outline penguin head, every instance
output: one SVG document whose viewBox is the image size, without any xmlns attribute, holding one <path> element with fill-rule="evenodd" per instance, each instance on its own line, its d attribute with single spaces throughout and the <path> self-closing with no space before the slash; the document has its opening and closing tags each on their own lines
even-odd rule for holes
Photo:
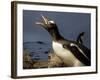
<svg viewBox="0 0 100 80">
<path fill-rule="evenodd" d="M 47 19 L 49 18 L 42 16 L 44 15 L 41 15 L 42 19 L 42 21 L 38 22 L 35 23 L 39 25 L 40 25 L 48 31 L 50 31 L 52 29 L 56 28 L 56 23 L 52 20 Z"/>
</svg>

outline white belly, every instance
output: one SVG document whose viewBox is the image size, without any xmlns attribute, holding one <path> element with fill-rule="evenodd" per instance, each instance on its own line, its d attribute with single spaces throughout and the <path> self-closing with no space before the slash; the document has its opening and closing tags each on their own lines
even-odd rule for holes
<svg viewBox="0 0 100 80">
<path fill-rule="evenodd" d="M 71 52 L 72 51 L 67 50 L 69 49 L 64 49 L 62 45 L 62 44 L 55 42 L 54 41 L 52 47 L 53 45 L 53 49 L 56 55 L 60 57 L 64 63 L 65 64 L 68 66 L 83 66 L 84 64 L 79 61 Z"/>
</svg>

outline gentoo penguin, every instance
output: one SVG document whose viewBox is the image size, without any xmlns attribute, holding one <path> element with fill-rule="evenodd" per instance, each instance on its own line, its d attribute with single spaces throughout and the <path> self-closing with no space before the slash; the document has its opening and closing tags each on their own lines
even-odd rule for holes
<svg viewBox="0 0 100 80">
<path fill-rule="evenodd" d="M 65 65 L 70 67 L 77 66 L 90 66 L 91 62 L 90 55 L 90 50 L 88 48 L 81 44 L 75 41 L 68 40 L 64 38 L 64 37 L 60 35 L 60 33 L 56 24 L 53 20 L 50 20 L 42 15 L 42 19 L 44 19 L 40 22 L 36 22 L 36 24 L 38 24 L 42 26 L 44 29 L 45 27 L 45 31 L 46 29 L 50 34 L 52 38 L 52 46 L 55 54 L 63 61 Z"/>
<path fill-rule="evenodd" d="M 77 42 L 81 44 L 83 44 L 83 37 L 85 32 L 81 32 L 78 36 L 77 38 Z"/>
</svg>

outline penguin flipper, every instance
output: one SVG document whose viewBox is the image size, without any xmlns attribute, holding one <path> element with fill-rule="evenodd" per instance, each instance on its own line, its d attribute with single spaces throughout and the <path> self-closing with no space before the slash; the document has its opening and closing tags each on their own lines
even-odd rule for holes
<svg viewBox="0 0 100 80">
<path fill-rule="evenodd" d="M 82 62 L 84 64 L 88 66 L 90 66 L 90 62 L 91 63 L 89 58 L 88 57 L 81 48 L 77 46 L 78 45 L 71 43 L 74 45 L 69 44 L 71 45 L 68 45 L 64 44 L 63 47 L 70 50 L 76 58 Z"/>
<path fill-rule="evenodd" d="M 78 36 L 76 42 L 77 40 L 77 43 L 83 44 L 83 40 L 82 37 L 83 37 L 85 32 L 81 32 Z"/>
</svg>

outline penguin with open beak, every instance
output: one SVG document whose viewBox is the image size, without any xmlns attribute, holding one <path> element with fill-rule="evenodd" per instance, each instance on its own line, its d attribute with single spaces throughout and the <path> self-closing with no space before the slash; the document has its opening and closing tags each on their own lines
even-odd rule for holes
<svg viewBox="0 0 100 80">
<path fill-rule="evenodd" d="M 52 47 L 54 51 L 55 54 L 63 61 L 64 65 L 71 67 L 78 66 L 90 66 L 91 64 L 91 59 L 90 50 L 82 44 L 78 43 L 77 41 L 73 41 L 65 39 L 61 34 L 60 36 L 60 33 L 56 23 L 52 20 L 49 20 L 46 16 L 45 18 L 42 14 L 41 16 L 43 20 L 40 22 L 36 22 L 36 24 L 41 25 L 44 29 L 48 31 L 52 38 Z"/>
</svg>

